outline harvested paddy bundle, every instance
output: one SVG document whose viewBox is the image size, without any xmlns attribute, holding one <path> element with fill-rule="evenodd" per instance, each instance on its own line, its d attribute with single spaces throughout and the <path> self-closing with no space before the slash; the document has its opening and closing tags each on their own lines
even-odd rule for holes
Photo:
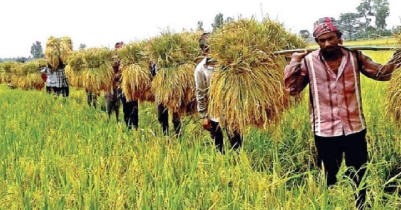
<svg viewBox="0 0 401 210">
<path fill-rule="evenodd" d="M 59 39 L 52 36 L 47 40 L 45 54 L 46 59 L 48 64 L 53 68 L 58 68 L 60 59 L 60 46 Z"/>
<path fill-rule="evenodd" d="M 11 80 L 12 75 L 16 73 L 16 67 L 18 64 L 17 62 L 10 61 L 6 62 L 0 63 L 0 78 L 1 82 L 5 83 L 9 83 Z"/>
<path fill-rule="evenodd" d="M 64 36 L 59 39 L 60 53 L 60 58 L 65 65 L 66 63 L 69 55 L 72 51 L 73 47 L 72 46 L 72 41 L 70 37 Z"/>
<path fill-rule="evenodd" d="M 22 64 L 18 66 L 16 76 L 17 74 L 18 78 L 17 87 L 23 89 L 27 90 L 30 89 L 41 89 L 44 87 L 44 83 L 41 76 L 39 69 L 45 65 L 46 61 L 43 59 L 38 59 L 40 60 L 35 60 Z"/>
<path fill-rule="evenodd" d="M 20 76 L 22 71 L 22 67 L 23 63 L 21 63 L 15 62 L 10 65 L 9 74 L 10 74 L 10 78 L 8 82 L 10 85 L 14 87 L 18 87 L 19 79 Z"/>
<path fill-rule="evenodd" d="M 126 45 L 122 48 L 117 50 L 118 58 L 121 58 L 120 62 L 122 73 L 121 80 L 122 78 L 122 84 L 121 82 L 122 89 L 127 101 L 137 100 L 144 101 L 154 101 L 154 96 L 151 91 L 152 83 L 152 76 L 148 66 L 147 57 L 145 53 L 146 42 L 135 42 Z"/>
<path fill-rule="evenodd" d="M 66 65 L 67 61 L 69 55 L 72 51 L 72 42 L 70 38 L 68 37 L 56 38 L 52 36 L 51 35 L 46 44 L 45 55 L 48 65 L 49 63 L 53 69 L 58 68 L 59 64 L 60 60 L 61 61 Z"/>
<path fill-rule="evenodd" d="M 392 78 L 389 83 L 387 92 L 386 96 L 387 98 L 386 102 L 388 112 L 396 121 L 398 125 L 401 125 L 401 51 L 398 51 L 389 62 L 390 63 L 394 63 L 398 69 L 396 69 L 393 73 Z M 397 38 L 399 44 L 401 45 L 401 31 L 399 35 L 394 36 Z"/>
<path fill-rule="evenodd" d="M 113 73 L 113 69 L 110 61 L 112 57 L 113 52 L 106 48 L 92 48 L 87 50 L 83 51 L 83 58 L 84 64 L 82 72 L 78 75 L 82 77 L 82 86 L 88 91 L 95 93 L 101 90 L 109 91 L 111 89 Z"/>
<path fill-rule="evenodd" d="M 401 69 L 397 70 L 393 73 L 392 78 L 389 83 L 386 95 L 387 99 L 386 102 L 388 114 L 389 114 L 396 120 L 397 124 L 401 125 L 401 74 Z"/>
<path fill-rule="evenodd" d="M 306 47 L 306 43 L 301 39 L 285 30 L 281 24 L 270 20 L 265 20 L 260 23 L 253 19 L 248 20 L 243 19 L 223 25 L 218 31 L 210 36 L 211 57 L 217 61 L 216 66 L 217 71 L 213 77 L 209 91 L 210 97 L 208 111 L 210 115 L 218 118 L 223 126 L 231 130 L 235 130 L 241 132 L 246 127 L 252 125 L 257 127 L 266 128 L 270 123 L 279 118 L 282 111 L 292 103 L 295 99 L 290 99 L 284 88 L 284 68 L 286 63 L 284 57 L 272 55 L 277 50 Z"/>
<path fill-rule="evenodd" d="M 188 32 L 176 33 L 167 32 L 149 42 L 149 54 L 152 60 L 157 60 L 158 72 L 152 82 L 152 91 L 155 96 L 156 102 L 164 105 L 171 109 L 175 112 L 179 112 L 184 114 L 188 114 L 196 111 L 195 106 L 196 99 L 195 96 L 195 90 L 194 73 L 195 65 L 194 60 L 202 53 L 198 45 L 198 40 L 201 34 Z"/>
<path fill-rule="evenodd" d="M 75 51 L 71 52 L 67 60 L 68 65 L 66 66 L 65 70 L 66 76 L 69 80 L 69 84 L 74 87 L 81 88 L 83 87 L 83 70 L 85 66 L 83 55 L 85 51 L 83 50 L 78 50 L 80 51 Z"/>
</svg>

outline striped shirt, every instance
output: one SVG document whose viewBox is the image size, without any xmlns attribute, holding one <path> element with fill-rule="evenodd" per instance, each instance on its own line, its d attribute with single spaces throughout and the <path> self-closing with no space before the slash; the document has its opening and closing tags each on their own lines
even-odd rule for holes
<svg viewBox="0 0 401 210">
<path fill-rule="evenodd" d="M 292 60 L 285 68 L 285 86 L 292 96 L 298 94 L 309 84 L 311 99 L 309 105 L 311 126 L 316 136 L 329 137 L 354 134 L 361 131 L 366 128 L 365 118 L 363 113 L 362 104 L 360 80 L 360 73 L 375 80 L 382 81 L 387 81 L 391 79 L 391 74 L 394 69 L 394 64 L 381 65 L 359 51 L 352 51 L 341 47 L 343 55 L 338 69 L 337 74 L 332 70 L 323 57 L 319 49 L 314 51 L 308 55 L 300 62 Z"/>
</svg>

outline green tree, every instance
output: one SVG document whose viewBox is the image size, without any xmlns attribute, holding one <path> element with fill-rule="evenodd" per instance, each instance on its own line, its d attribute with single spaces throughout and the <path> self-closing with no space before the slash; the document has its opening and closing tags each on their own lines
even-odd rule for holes
<svg viewBox="0 0 401 210">
<path fill-rule="evenodd" d="M 37 41 L 36 42 L 32 44 L 30 54 L 31 52 L 32 57 L 36 59 L 41 58 L 45 57 L 44 56 L 43 51 L 42 45 L 41 47 L 41 42 Z"/>
<path fill-rule="evenodd" d="M 389 2 L 386 0 L 373 0 L 373 8 L 375 12 L 375 24 L 376 26 L 380 31 L 384 31 L 387 25 L 386 20 L 390 13 L 389 8 Z"/>
<path fill-rule="evenodd" d="M 197 26 L 197 30 L 200 31 L 204 31 L 203 26 L 203 22 L 202 21 L 198 21 Z"/>
<path fill-rule="evenodd" d="M 307 30 L 300 30 L 300 32 L 299 33 L 302 38 L 307 39 L 309 38 L 310 34 L 311 33 Z"/>
<path fill-rule="evenodd" d="M 338 23 L 339 23 L 340 28 L 350 40 L 351 39 L 353 38 L 355 33 L 357 33 L 360 29 L 360 21 L 359 19 L 360 17 L 358 13 L 341 13 L 340 16 Z"/>
<path fill-rule="evenodd" d="M 368 31 L 368 29 L 372 20 L 372 18 L 370 18 L 374 16 L 374 14 L 372 11 L 373 9 L 372 4 L 372 0 L 361 0 L 361 1 L 360 5 L 356 8 L 360 16 L 363 17 L 364 21 L 365 22 L 361 22 L 361 27 L 363 28 L 364 32 L 364 36 L 369 36 Z"/>
<path fill-rule="evenodd" d="M 86 44 L 82 43 L 81 43 L 79 47 L 79 49 L 85 49 L 86 48 Z"/>
<path fill-rule="evenodd" d="M 223 15 L 222 13 L 217 13 L 219 14 L 216 14 L 214 21 L 213 25 L 212 23 L 213 31 L 215 31 L 219 28 L 224 24 L 224 20 Z"/>
<path fill-rule="evenodd" d="M 227 17 L 225 21 L 225 23 L 229 23 L 234 21 L 234 18 L 230 17 Z"/>
</svg>

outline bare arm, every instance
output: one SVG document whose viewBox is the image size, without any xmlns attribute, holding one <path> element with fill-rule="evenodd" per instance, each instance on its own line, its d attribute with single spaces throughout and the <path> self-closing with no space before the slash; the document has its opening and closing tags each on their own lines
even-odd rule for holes
<svg viewBox="0 0 401 210">
<path fill-rule="evenodd" d="M 383 65 L 374 61 L 369 57 L 365 55 L 361 52 L 360 51 L 356 51 L 357 52 L 358 60 L 358 66 L 362 67 L 359 70 L 361 73 L 370 78 L 379 81 L 388 81 L 391 79 L 393 71 L 395 70 L 397 64 L 391 63 L 392 58 L 387 64 Z"/>
</svg>

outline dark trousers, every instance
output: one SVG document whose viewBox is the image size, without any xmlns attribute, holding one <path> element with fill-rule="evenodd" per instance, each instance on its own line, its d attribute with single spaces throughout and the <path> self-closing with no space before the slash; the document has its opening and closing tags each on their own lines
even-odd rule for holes
<svg viewBox="0 0 401 210">
<path fill-rule="evenodd" d="M 62 95 L 64 97 L 68 97 L 69 93 L 69 88 L 67 87 L 53 87 L 54 94 L 55 93 L 57 96 Z"/>
<path fill-rule="evenodd" d="M 162 128 L 164 135 L 168 135 L 169 133 L 169 128 L 168 119 L 169 117 L 168 108 L 163 105 L 164 104 L 159 104 L 157 108 L 158 110 L 158 120 L 162 127 Z M 172 121 L 174 126 L 174 128 L 176 135 L 179 135 L 181 130 L 181 126 L 180 115 L 178 112 L 174 112 Z"/>
<path fill-rule="evenodd" d="M 138 106 L 138 101 L 136 100 L 128 102 L 123 94 L 121 96 L 121 102 L 123 107 L 124 119 L 125 122 L 128 128 L 128 129 L 132 129 L 132 127 L 138 128 L 139 121 Z"/>
<path fill-rule="evenodd" d="M 91 93 L 93 92 L 86 92 L 87 98 L 87 102 L 90 108 L 93 104 L 93 106 L 96 110 L 97 103 L 97 99 L 98 95 L 96 94 Z"/>
<path fill-rule="evenodd" d="M 65 96 L 65 97 L 69 97 L 69 86 L 65 87 L 64 86 Z"/>
<path fill-rule="evenodd" d="M 105 92 L 104 97 L 105 95 L 106 110 L 110 119 L 112 113 L 114 110 L 116 117 L 116 121 L 119 122 L 119 116 L 120 100 L 118 96 L 118 94 L 117 89 L 113 89 L 113 91 Z"/>
<path fill-rule="evenodd" d="M 323 137 L 315 136 L 315 143 L 317 148 L 318 154 L 318 161 L 319 167 L 325 166 L 324 167 L 327 178 L 327 185 L 330 186 L 335 184 L 337 180 L 335 175 L 338 173 L 344 154 L 346 166 L 349 167 L 347 174 L 355 183 L 358 187 L 360 184 L 362 178 L 366 172 L 365 168 L 361 169 L 362 166 L 367 163 L 368 159 L 367 143 L 365 138 L 366 134 L 366 130 L 353 134 L 347 136 L 331 137 Z M 357 200 L 357 207 L 361 208 L 365 201 L 366 194 L 366 190 L 362 189 L 356 196 Z"/>
<path fill-rule="evenodd" d="M 53 92 L 53 87 L 50 87 L 46 86 L 46 91 L 49 95 L 50 94 Z"/>
<path fill-rule="evenodd" d="M 224 146 L 223 137 L 223 133 L 221 127 L 220 127 L 218 122 L 211 121 L 211 127 L 212 127 L 210 131 L 211 138 L 214 139 L 217 150 L 224 154 L 224 153 L 223 144 Z M 231 147 L 234 150 L 238 150 L 242 145 L 243 140 L 241 134 L 236 131 L 235 131 L 232 133 L 231 133 L 227 130 L 226 130 L 229 141 L 230 141 Z"/>
</svg>

